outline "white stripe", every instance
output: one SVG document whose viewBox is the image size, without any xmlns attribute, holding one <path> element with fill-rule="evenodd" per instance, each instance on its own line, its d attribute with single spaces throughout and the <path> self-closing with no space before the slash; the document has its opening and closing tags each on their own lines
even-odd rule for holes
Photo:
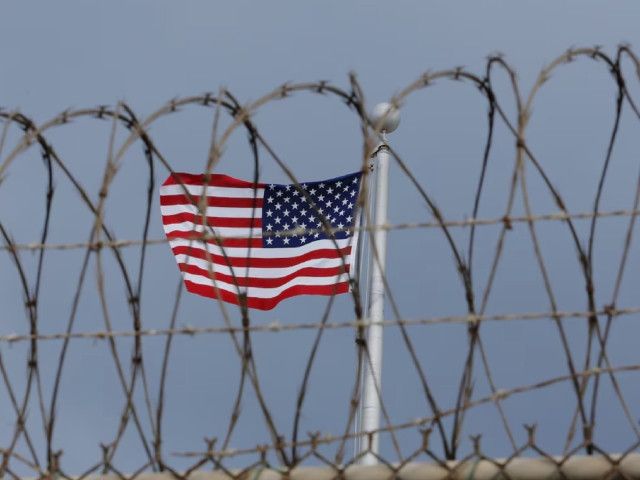
<svg viewBox="0 0 640 480">
<path fill-rule="evenodd" d="M 237 294 L 241 291 L 246 293 L 248 297 L 261 298 L 273 298 L 292 286 L 303 285 L 319 286 L 324 285 L 334 285 L 338 283 L 349 281 L 349 276 L 345 274 L 340 275 L 329 277 L 298 277 L 279 287 L 270 288 L 254 287 L 236 287 L 235 285 L 219 281 L 215 282 L 215 286 L 221 290 L 225 290 Z M 203 277 L 199 275 L 183 274 L 184 280 L 188 280 L 194 283 L 210 287 L 214 286 L 213 282 L 208 278 Z"/>
<path fill-rule="evenodd" d="M 291 267 L 278 268 L 238 267 L 231 268 L 225 265 L 212 263 L 211 268 L 214 273 L 218 274 L 234 275 L 239 278 L 250 277 L 256 277 L 268 279 L 280 278 L 292 274 L 301 269 L 306 267 L 323 268 L 333 268 L 343 266 L 343 261 L 339 258 L 334 259 L 311 259 Z M 206 260 L 192 257 L 183 254 L 175 255 L 178 264 L 184 264 L 196 266 L 208 272 L 204 277 L 209 278 L 209 267 L 210 263 Z M 344 261 L 348 265 L 350 262 L 350 256 L 346 256 Z"/>
<path fill-rule="evenodd" d="M 212 227 L 201 225 L 197 225 L 191 222 L 182 222 L 163 226 L 167 236 L 177 232 L 193 232 L 198 233 L 205 232 L 212 235 L 216 234 L 223 238 L 242 238 L 246 239 L 251 238 L 262 238 L 262 228 L 256 228 L 253 229 L 244 227 Z"/>
<path fill-rule="evenodd" d="M 205 206 L 204 213 L 206 216 L 232 218 L 262 218 L 262 208 L 258 207 L 254 209 L 252 208 L 216 207 L 209 207 Z M 200 213 L 198 206 L 191 204 L 182 204 L 180 205 L 173 205 L 161 206 L 161 215 L 166 216 L 184 213 L 190 213 L 198 216 Z"/>
<path fill-rule="evenodd" d="M 319 249 L 330 249 L 335 250 L 337 245 L 338 250 L 350 246 L 353 238 L 346 239 L 338 239 L 334 241 L 327 239 L 320 240 L 301 246 L 293 248 L 268 248 L 256 247 L 252 248 L 228 247 L 221 247 L 205 243 L 197 240 L 183 239 L 174 239 L 169 242 L 172 248 L 179 246 L 189 247 L 203 251 L 204 244 L 212 255 L 222 255 L 226 254 L 229 257 L 247 258 L 250 252 L 252 258 L 292 258 Z"/>
<path fill-rule="evenodd" d="M 248 187 L 243 188 L 231 187 L 223 187 L 209 186 L 203 189 L 203 186 L 199 185 L 181 185 L 167 185 L 160 187 L 160 195 L 184 195 L 186 194 L 185 190 L 192 195 L 197 196 L 204 194 L 208 196 L 238 198 L 261 198 L 264 194 L 264 188 L 259 188 L 255 189 Z"/>
</svg>

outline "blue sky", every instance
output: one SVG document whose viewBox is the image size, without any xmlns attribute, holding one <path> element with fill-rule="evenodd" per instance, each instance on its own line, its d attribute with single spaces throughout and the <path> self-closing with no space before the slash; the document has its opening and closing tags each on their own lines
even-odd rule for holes
<svg viewBox="0 0 640 480">
<path fill-rule="evenodd" d="M 465 2 L 73 2 L 3 3 L 0 18 L 0 55 L 3 71 L 0 106 L 9 111 L 17 109 L 41 125 L 62 111 L 126 102 L 142 120 L 172 100 L 227 88 L 243 103 L 254 101 L 286 82 L 327 81 L 348 91 L 350 71 L 356 73 L 369 106 L 392 97 L 424 73 L 460 66 L 482 77 L 488 55 L 500 52 L 517 73 L 520 90 L 526 96 L 542 68 L 570 47 L 601 45 L 609 55 L 624 41 L 637 46 L 638 3 L 617 1 Z M 536 97 L 526 140 L 573 214 L 590 211 L 614 119 L 616 87 L 605 65 L 586 58 L 560 67 Z M 472 84 L 440 80 L 433 87 L 410 94 L 402 107 L 402 123 L 388 140 L 449 220 L 470 218 L 487 132 L 487 101 Z M 204 450 L 203 437 L 224 437 L 238 384 L 240 363 L 227 334 L 175 338 L 168 372 L 163 450 L 168 463 L 182 469 L 191 463 L 170 453 Z M 302 181 L 321 180 L 359 169 L 363 153 L 358 118 L 336 99 L 302 93 L 263 106 L 253 118 L 266 140 Z M 70 473 L 79 473 L 101 460 L 100 444 L 114 439 L 125 400 L 106 341 L 72 340 L 61 383 L 54 445 L 64 451 L 63 464 Z M 389 232 L 388 279 L 402 318 L 413 319 L 466 314 L 464 292 L 441 230 L 430 228 Z M 483 323 L 482 334 L 496 385 L 504 390 L 565 374 L 568 370 L 555 325 L 545 320 Z M 344 429 L 355 368 L 354 330 L 347 328 L 326 331 L 313 369 L 301 430 L 340 435 Z M 279 427 L 289 440 L 296 397 L 315 332 L 256 333 L 253 343 L 263 392 Z M 526 224 L 517 224 L 509 234 L 486 314 L 546 312 L 550 309 Z M 47 180 L 37 146 L 29 148 L 10 163 L 0 186 L 0 220 L 17 244 L 39 240 Z M 550 453 L 561 453 L 576 400 L 568 381 L 553 387 L 509 398 L 503 405 L 519 446 L 527 440 L 521 424 L 539 422 L 538 439 Z M 411 326 L 411 338 L 441 407 L 453 408 L 467 343 L 465 324 Z M 83 119 L 47 131 L 47 138 L 95 201 L 98 197 L 108 151 L 111 122 Z M 149 131 L 156 145 L 174 169 L 196 173 L 204 168 L 212 130 L 213 110 L 192 106 L 156 121 Z M 140 239 L 149 169 L 137 143 L 125 155 L 107 200 L 105 218 L 119 239 Z M 431 415 L 398 328 L 388 328 L 385 337 L 384 396 L 393 424 Z M 39 330 L 45 334 L 66 330 L 85 250 L 47 252 L 39 301 Z M 585 288 L 566 224 L 546 221 L 536 228 L 560 311 L 586 310 Z M 150 246 L 143 282 L 142 327 L 156 330 L 169 325 L 180 277 L 167 245 Z M 637 184 L 638 121 L 626 105 L 600 210 L 630 209 Z M 498 219 L 504 214 L 515 153 L 515 139 L 498 120 L 479 216 Z M 69 181 L 56 169 L 50 243 L 86 242 L 93 219 Z M 629 218 L 611 218 L 598 222 L 594 266 L 597 307 L 610 303 Z M 637 439 L 621 410 L 609 380 L 603 379 L 595 438 L 606 450 L 623 451 Z M 460 452 L 470 452 L 469 435 L 482 433 L 487 455 L 508 456 L 513 452 L 493 403 L 469 411 Z M 23 294 L 8 251 L 0 251 L 0 297 L 7 318 L 0 335 L 29 332 Z M 415 189 L 395 164 L 391 172 L 389 219 L 392 224 L 434 220 Z M 132 330 L 122 277 L 111 254 L 101 255 L 109 315 L 114 330 Z M 318 322 L 328 300 L 296 297 L 269 312 L 252 315 L 254 324 Z M 242 416 L 229 446 L 247 449 L 270 441 L 254 394 L 248 387 L 242 401 Z M 94 257 L 90 263 L 73 331 L 93 332 L 106 328 L 97 292 L 98 265 Z M 637 314 L 615 319 L 609 352 L 613 365 L 637 364 Z M 177 326 L 223 326 L 217 303 L 184 293 L 178 312 Z M 235 130 L 215 171 L 249 179 L 254 171 L 244 131 Z M 500 226 L 478 227 L 473 276 L 478 299 L 484 293 Z M 25 395 L 28 343 L 1 344 L 0 350 L 18 399 Z M 131 424 L 113 461 L 121 471 L 133 471 L 144 463 L 144 452 Z M 165 338 L 144 339 L 144 357 L 153 403 L 157 398 Z M 637 308 L 638 242 L 633 243 L 618 303 L 619 308 Z M 48 406 L 61 342 L 39 342 L 43 395 Z M 556 213 L 558 207 L 530 164 L 526 166 L 534 214 Z M 585 319 L 567 319 L 565 323 L 576 362 L 583 368 L 586 333 Z M 45 446 L 37 393 L 33 392 L 28 408 L 28 425 L 41 463 Z M 0 388 L 1 446 L 8 446 L 16 420 L 4 385 Z M 494 86 L 507 115 L 515 122 L 515 105 L 506 74 L 495 72 Z M 617 377 L 637 421 L 638 388 L 635 373 Z M 353 303 L 347 295 L 337 299 L 329 320 L 339 322 L 353 319 Z M 283 171 L 262 151 L 261 179 L 286 182 Z M 418 433 L 413 429 L 398 434 L 405 455 L 418 448 Z M 12 126 L 0 156 L 0 165 L 20 140 L 21 131 Z M 38 256 L 22 251 L 29 285 L 34 286 Z M 117 341 L 126 376 L 130 376 L 131 339 Z M 474 399 L 491 393 L 478 359 Z M 163 237 L 155 188 L 150 238 Z M 139 246 L 122 249 L 135 279 L 140 255 Z M 623 68 L 631 95 L 640 93 L 632 64 L 626 61 Z M 147 437 L 151 438 L 140 387 L 135 396 Z M 453 229 L 454 241 L 466 246 L 469 229 Z M 589 223 L 575 221 L 581 242 L 586 245 Z M 397 460 L 387 437 L 381 442 L 385 458 Z M 156 162 L 156 188 L 168 172 Z M 124 143 L 128 132 L 117 129 L 116 146 Z M 513 215 L 525 214 L 518 196 Z M 30 456 L 23 439 L 15 451 Z M 231 319 L 239 325 L 240 313 L 230 307 Z M 230 465 L 250 463 L 241 457 Z"/>
</svg>

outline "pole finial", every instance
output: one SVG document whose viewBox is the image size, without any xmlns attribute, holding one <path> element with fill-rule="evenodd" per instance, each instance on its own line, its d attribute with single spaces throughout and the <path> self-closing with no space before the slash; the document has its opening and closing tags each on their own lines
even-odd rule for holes
<svg viewBox="0 0 640 480">
<path fill-rule="evenodd" d="M 390 133 L 396 130 L 400 122 L 400 114 L 398 109 L 392 104 L 387 102 L 383 102 L 376 105 L 372 110 L 370 115 L 370 119 L 372 127 L 375 128 L 379 126 L 382 121 L 380 130 L 384 133 Z"/>
</svg>

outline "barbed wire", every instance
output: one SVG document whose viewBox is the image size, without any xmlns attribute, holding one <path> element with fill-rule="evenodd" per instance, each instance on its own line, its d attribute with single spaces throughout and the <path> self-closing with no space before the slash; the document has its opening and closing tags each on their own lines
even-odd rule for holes
<svg viewBox="0 0 640 480">
<path fill-rule="evenodd" d="M 616 210 L 603 212 L 586 212 L 571 214 L 562 212 L 530 216 L 520 216 L 485 219 L 470 219 L 457 221 L 433 222 L 408 222 L 397 224 L 390 224 L 379 226 L 372 225 L 362 227 L 356 226 L 350 229 L 360 233 L 370 233 L 381 230 L 388 231 L 427 228 L 488 226 L 504 223 L 509 229 L 513 224 L 555 220 L 560 221 L 580 219 L 605 218 L 625 216 L 636 216 L 640 214 L 640 210 Z M 143 240 L 119 240 L 99 242 L 84 242 L 64 244 L 41 244 L 36 242 L 25 244 L 13 244 L 9 246 L 0 246 L 0 251 L 29 250 L 46 250 L 97 249 L 114 247 L 118 248 L 125 247 L 147 245 L 161 245 L 169 243 L 169 239 L 165 238 Z M 204 241 L 217 238 L 221 241 L 240 238 L 235 236 L 202 234 L 192 239 Z M 260 238 L 274 236 L 274 232 L 256 233 L 255 238 Z M 304 229 L 305 233 L 325 232 L 325 230 L 315 229 Z M 332 228 L 328 230 L 333 233 L 344 231 L 345 229 Z M 280 235 L 287 236 L 288 232 L 281 232 Z"/>
<path fill-rule="evenodd" d="M 562 311 L 512 314 L 475 315 L 392 320 L 376 322 L 366 318 L 354 321 L 315 323 L 285 324 L 278 321 L 274 321 L 264 325 L 252 325 L 233 327 L 199 327 L 185 326 L 180 328 L 118 331 L 107 331 L 41 334 L 32 335 L 15 333 L 6 335 L 0 335 L 0 342 L 14 343 L 23 341 L 38 340 L 87 339 L 99 340 L 122 337 L 144 337 L 182 335 L 191 336 L 203 334 L 218 334 L 256 332 L 276 332 L 303 330 L 326 330 L 350 328 L 354 329 L 363 328 L 373 325 L 380 325 L 385 327 L 441 324 L 462 323 L 475 325 L 480 322 L 487 322 L 494 321 L 503 322 L 525 320 L 536 320 L 556 318 L 571 319 L 590 318 L 594 316 L 609 315 L 613 317 L 632 315 L 640 313 L 640 307 L 623 309 L 607 308 L 599 311 L 563 312 Z"/>
<path fill-rule="evenodd" d="M 150 132 L 160 119 L 173 118 L 189 108 L 201 107 L 213 112 L 211 138 L 203 174 L 215 172 L 230 140 L 240 127 L 247 135 L 254 182 L 266 156 L 292 184 L 300 185 L 297 174 L 289 167 L 258 125 L 255 114 L 269 104 L 306 94 L 338 99 L 358 121 L 363 145 L 359 168 L 368 177 L 370 157 L 383 126 L 368 119 L 364 93 L 354 74 L 345 90 L 324 81 L 282 85 L 257 100 L 243 105 L 228 89 L 172 100 L 141 120 L 127 103 L 66 111 L 39 124 L 20 111 L 0 110 L 0 194 L 15 181 L 11 174 L 34 146 L 39 147 L 45 173 L 43 219 L 22 217 L 23 223 L 41 225 L 39 239 L 30 243 L 19 242 L 0 209 L 0 260 L 14 267 L 0 271 L 6 290 L 1 300 L 13 330 L 15 311 L 25 310 L 28 332 L 0 334 L 1 403 L 13 430 L 0 436 L 0 477 L 82 478 L 102 473 L 130 479 L 153 471 L 184 479 L 197 470 L 211 468 L 233 479 L 258 478 L 265 469 L 286 476 L 303 466 L 330 466 L 334 478 L 347 478 L 347 467 L 355 465 L 364 453 L 347 454 L 348 441 L 371 442 L 372 432 L 354 432 L 364 367 L 370 360 L 364 330 L 371 324 L 366 317 L 366 286 L 353 279 L 349 300 L 337 306 L 332 296 L 324 307 L 310 308 L 295 322 L 266 321 L 243 305 L 233 310 L 220 301 L 209 303 L 216 312 L 216 326 L 199 326 L 211 312 L 181 314 L 182 286 L 171 300 L 159 283 L 150 246 L 167 244 L 167 238 L 154 238 L 154 204 L 157 199 L 156 173 L 175 173 L 174 165 Z M 393 395 L 379 388 L 384 424 L 378 431 L 388 444 L 377 456 L 393 479 L 411 462 L 428 460 L 451 477 L 475 478 L 492 465 L 495 473 L 512 479 L 511 463 L 534 453 L 546 462 L 545 478 L 572 478 L 564 466 L 579 453 L 604 461 L 603 477 L 635 475 L 624 459 L 636 457 L 640 443 L 637 406 L 638 390 L 623 380 L 640 370 L 640 363 L 628 363 L 634 354 L 612 344 L 621 328 L 620 317 L 640 314 L 640 305 L 620 308 L 623 285 L 633 247 L 636 217 L 640 214 L 640 177 L 635 188 L 632 205 L 616 210 L 603 208 L 602 199 L 621 125 L 638 126 L 640 111 L 628 86 L 639 79 L 624 73 L 623 62 L 630 62 L 639 78 L 640 62 L 629 46 L 621 45 L 611 57 L 598 48 L 569 49 L 543 69 L 526 97 L 522 95 L 515 71 L 501 56 L 489 56 L 483 75 L 457 68 L 425 73 L 389 101 L 400 108 L 418 93 L 444 79 L 475 88 L 487 105 L 486 130 L 481 166 L 468 219 L 446 219 L 434 196 L 407 161 L 401 145 L 389 149 L 392 158 L 432 219 L 379 226 L 388 231 L 435 229 L 443 234 L 446 255 L 453 258 L 457 284 L 446 286 L 457 299 L 455 315 L 403 315 L 406 300 L 389 275 L 384 279 L 390 314 L 380 324 L 397 333 L 395 348 L 401 350 L 418 385 L 411 394 L 425 403 L 418 409 L 430 413 L 406 418 L 413 399 L 405 399 L 400 414 L 392 409 Z M 615 89 L 614 116 L 591 210 L 572 213 L 526 137 L 535 99 L 557 69 L 582 59 L 604 66 Z M 205 449 L 177 452 L 166 447 L 168 423 L 176 424 L 189 408 L 167 408 L 168 390 L 183 388 L 169 383 L 170 364 L 189 351 L 177 349 L 177 337 L 213 335 L 229 339 L 240 368 L 233 387 L 220 384 L 215 389 L 230 391 L 231 414 L 224 416 L 216 407 L 199 415 L 224 417 L 213 438 L 205 438 Z M 71 340 L 106 341 L 109 355 L 91 367 L 98 373 L 111 361 L 120 398 L 110 424 L 109 441 L 95 446 L 101 460 L 89 465 L 77 459 L 87 453 L 66 450 L 70 415 L 61 415 L 63 394 L 86 399 L 81 382 L 63 381 L 64 374 L 77 367 L 68 359 Z M 317 352 L 326 344 L 325 331 L 354 329 L 352 377 L 347 380 L 346 421 L 331 433 L 301 433 L 304 413 L 312 399 L 311 371 L 320 368 Z M 507 386 L 495 373 L 507 369 L 510 359 L 491 359 L 493 340 L 484 324 L 547 319 L 556 327 L 561 352 L 559 368 L 567 371 L 537 379 L 535 358 L 518 386 Z M 538 276 L 549 311 L 489 314 L 504 259 L 506 234 L 517 224 L 524 224 L 533 249 L 534 267 L 528 266 L 527 276 Z M 304 367 L 293 410 L 282 411 L 270 392 L 273 381 L 255 353 L 260 348 L 253 333 L 311 331 L 315 336 Z M 563 450 L 550 452 L 535 436 L 536 426 L 527 426 L 524 446 L 512 426 L 514 414 L 506 403 L 521 394 L 552 390 L 564 384 L 562 418 L 569 423 Z M 74 171 L 73 162 L 59 153 L 53 129 L 72 129 L 80 119 L 109 122 L 109 140 L 103 176 L 86 183 Z M 115 183 L 134 146 L 141 147 L 147 183 L 140 237 L 121 239 L 115 234 L 118 218 L 106 214 Z M 516 146 L 503 215 L 482 218 L 479 207 L 485 196 L 498 125 Z M 561 221 L 575 256 L 564 256 L 561 267 L 575 275 L 571 283 L 583 292 L 584 308 L 559 308 L 567 289 L 553 286 L 551 274 L 559 261 L 543 254 L 540 225 Z M 80 242 L 51 243 L 51 231 L 64 219 L 54 214 L 58 181 L 81 198 L 78 203 L 89 213 L 90 227 Z M 464 324 L 465 346 L 446 359 L 448 381 L 439 384 L 419 333 L 454 324 Z M 625 220 L 623 244 L 607 248 L 607 274 L 615 279 L 612 291 L 605 295 L 594 245 L 600 219 L 614 217 Z M 501 431 L 505 461 L 489 460 L 477 435 L 463 441 L 482 407 L 493 407 L 499 421 L 492 428 Z M 57 285 L 45 282 L 52 250 L 83 251 L 75 256 L 80 272 L 64 268 L 54 271 Z M 253 417 L 265 423 L 240 449 L 230 447 L 241 427 L 249 395 Z M 149 328 L 144 313 L 161 300 L 170 303 L 168 328 Z M 601 427 L 615 412 L 627 435 L 617 443 Z M 494 250 L 478 240 L 475 227 L 497 227 Z M 547 195 L 557 212 L 533 214 L 532 198 Z M 375 206 L 368 204 L 370 185 L 365 180 L 358 208 L 369 221 Z M 377 227 L 355 227 L 369 239 L 372 262 L 381 261 L 372 237 Z M 62 286 L 72 291 L 71 300 L 62 310 L 51 309 Z M 26 355 L 26 377 L 19 374 L 14 352 L 8 353 L 4 346 Z M 493 80 L 497 72 L 506 74 L 510 90 L 497 92 Z M 102 319 L 104 328 L 76 330 L 91 316 Z M 234 237 L 202 232 L 194 240 L 223 240 Z M 462 242 L 451 231 L 456 228 L 469 229 L 468 241 Z M 32 205 L 34 184 L 29 185 L 29 201 L 12 205 L 17 210 Z M 204 372 L 191 365 L 185 377 L 207 378 Z M 238 471 L 234 457 L 255 456 Z M 114 301 L 114 275 L 125 291 Z M 91 268 L 95 269 L 95 285 L 86 301 Z M 589 220 L 586 236 L 576 227 L 579 220 Z M 157 351 L 148 346 L 152 338 L 165 342 Z M 514 101 L 516 116 L 508 114 L 505 105 Z M 486 268 L 486 281 L 480 285 L 480 264 Z M 419 434 L 409 441 L 402 436 L 412 429 Z M 137 256 L 123 247 L 141 247 Z M 485 392 L 480 395 L 474 387 L 481 381 Z M 519 201 L 525 214 L 514 212 Z M 531 189 L 532 177 L 541 187 Z M 544 406 L 535 415 L 545 417 Z M 437 273 L 439 283 L 448 277 Z"/>
</svg>

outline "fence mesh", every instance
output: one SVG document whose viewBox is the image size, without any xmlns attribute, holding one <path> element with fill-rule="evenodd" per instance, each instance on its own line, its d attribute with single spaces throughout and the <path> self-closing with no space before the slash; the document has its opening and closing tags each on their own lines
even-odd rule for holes
<svg viewBox="0 0 640 480">
<path fill-rule="evenodd" d="M 18 110 L 0 110 L 0 273 L 4 323 L 0 335 L 1 477 L 72 477 L 105 474 L 120 476 L 162 472 L 178 477 L 205 470 L 236 478 L 321 472 L 324 479 L 349 476 L 372 432 L 357 433 L 363 368 L 368 360 L 366 334 L 366 260 L 375 261 L 376 249 L 369 247 L 349 296 L 291 298 L 272 312 L 256 312 L 183 293 L 181 280 L 162 230 L 158 204 L 158 184 L 173 171 L 230 173 L 248 180 L 301 182 L 316 174 L 342 175 L 345 162 L 369 175 L 379 127 L 369 122 L 363 90 L 354 74 L 345 89 L 326 82 L 284 84 L 258 100 L 242 103 L 228 90 L 176 99 L 142 118 L 127 104 L 68 110 L 41 124 Z M 527 474 L 547 478 L 637 476 L 638 426 L 638 251 L 636 226 L 640 197 L 636 140 L 640 118 L 634 94 L 640 72 L 640 62 L 630 48 L 622 45 L 612 56 L 598 48 L 570 49 L 544 68 L 525 94 L 513 68 L 499 55 L 488 57 L 484 74 L 457 68 L 425 73 L 390 100 L 408 114 L 396 136 L 390 136 L 393 175 L 386 285 L 385 356 L 380 393 L 382 410 L 379 478 L 504 476 L 512 479 Z M 420 91 L 440 92 L 473 105 L 475 114 L 448 120 L 438 112 L 424 123 L 433 142 L 445 145 L 439 156 L 473 150 L 465 168 L 454 162 L 438 171 L 424 165 L 438 162 L 428 148 L 404 150 L 402 136 Z M 604 81 L 584 101 L 604 101 L 610 110 L 594 119 L 574 119 L 564 134 L 552 126 L 577 104 L 544 92 L 577 62 Z M 349 128 L 350 144 L 344 146 L 326 120 L 303 120 L 321 138 L 302 147 L 304 166 L 293 146 L 309 140 L 278 134 L 271 115 L 295 125 L 306 108 L 321 118 L 330 103 L 347 118 L 335 128 Z M 458 122 L 473 124 L 473 132 L 438 133 Z M 560 138 L 571 145 L 556 153 L 545 148 Z M 363 194 L 360 207 L 371 218 L 371 195 Z M 539 96 L 552 107 L 533 115 Z M 303 109 L 288 106 L 304 96 Z M 598 131 L 581 122 L 597 121 Z M 362 227 L 367 238 L 374 228 Z"/>
</svg>

